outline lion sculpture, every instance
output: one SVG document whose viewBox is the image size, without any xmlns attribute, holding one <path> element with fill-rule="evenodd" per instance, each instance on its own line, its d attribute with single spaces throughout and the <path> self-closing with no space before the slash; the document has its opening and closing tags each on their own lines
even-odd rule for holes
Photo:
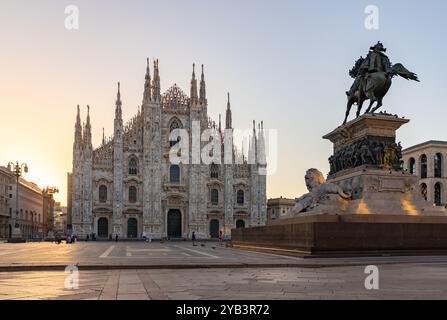
<svg viewBox="0 0 447 320">
<path fill-rule="evenodd" d="M 342 201 L 346 201 L 351 199 L 351 194 L 343 191 L 341 187 L 333 183 L 328 183 L 325 179 L 320 171 L 316 169 L 310 169 L 306 172 L 305 179 L 306 186 L 309 192 L 296 200 L 296 204 L 292 210 L 293 215 L 313 211 L 321 205 L 325 205 Z"/>
</svg>

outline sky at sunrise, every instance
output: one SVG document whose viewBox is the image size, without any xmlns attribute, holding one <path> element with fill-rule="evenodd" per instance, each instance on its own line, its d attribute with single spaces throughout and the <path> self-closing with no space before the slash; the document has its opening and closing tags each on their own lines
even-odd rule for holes
<svg viewBox="0 0 447 320">
<path fill-rule="evenodd" d="M 56 198 L 66 204 L 66 174 L 72 170 L 72 150 L 77 104 L 81 105 L 83 120 L 90 104 L 94 147 L 101 143 L 103 127 L 107 135 L 112 135 L 117 81 L 121 82 L 124 122 L 137 112 L 142 100 L 146 58 L 159 59 L 162 92 L 175 83 L 188 93 L 193 63 L 205 65 L 209 116 L 217 121 L 220 114 L 225 115 L 227 92 L 231 93 L 234 128 L 250 129 L 253 121 L 264 121 L 264 128 L 277 130 L 277 170 L 267 178 L 267 197 L 299 197 L 305 190 L 303 175 L 307 169 L 315 167 L 327 174 L 332 145 L 321 137 L 339 126 L 343 120 L 346 103 L 346 92 L 354 81 L 348 74 L 356 59 L 367 54 L 369 47 L 379 40 L 383 43 L 392 62 L 399 62 L 419 76 L 421 83 L 395 78 L 389 94 L 385 97 L 383 109 L 412 120 L 399 130 L 397 139 L 406 147 L 431 139 L 447 140 L 446 120 L 447 28 L 447 2 L 443 0 L 411 1 L 347 1 L 289 1 L 237 0 L 224 1 L 202 0 L 124 1 L 96 0 L 80 1 L 42 0 L 38 1 L 0 0 L 0 166 L 16 160 L 28 163 L 30 171 L 26 178 L 42 186 L 58 186 L 61 192 Z M 67 30 L 65 9 L 70 4 L 79 8 L 79 30 Z M 365 27 L 367 5 L 375 5 L 379 10 L 379 28 L 371 30 Z"/>
</svg>

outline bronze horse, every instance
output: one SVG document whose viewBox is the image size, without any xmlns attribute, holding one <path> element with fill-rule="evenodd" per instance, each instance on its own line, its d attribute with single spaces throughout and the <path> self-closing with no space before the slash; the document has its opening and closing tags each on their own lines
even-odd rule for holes
<svg viewBox="0 0 447 320">
<path fill-rule="evenodd" d="M 346 124 L 351 108 L 354 103 L 357 103 L 358 108 L 356 116 L 359 117 L 364 102 L 369 99 L 370 100 L 370 104 L 365 113 L 373 113 L 383 105 L 382 101 L 384 96 L 386 95 L 392 83 L 392 78 L 398 75 L 408 80 L 420 81 L 419 80 L 416 74 L 407 70 L 402 64 L 398 63 L 392 66 L 388 72 L 380 71 L 366 74 L 358 90 L 357 90 L 352 94 L 347 93 L 348 99 L 346 114 L 343 124 Z M 350 72 L 351 77 L 355 78 L 358 74 L 360 67 L 364 60 L 362 58 L 357 61 L 355 66 Z M 372 106 L 376 102 L 378 103 L 373 109 Z"/>
</svg>

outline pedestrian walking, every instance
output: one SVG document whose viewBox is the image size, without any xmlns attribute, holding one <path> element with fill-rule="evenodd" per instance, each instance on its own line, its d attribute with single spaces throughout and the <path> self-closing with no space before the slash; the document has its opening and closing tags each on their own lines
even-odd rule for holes
<svg viewBox="0 0 447 320">
<path fill-rule="evenodd" d="M 223 233 L 221 229 L 219 232 L 219 241 L 220 245 L 222 245 L 223 237 Z"/>
<path fill-rule="evenodd" d="M 118 242 L 118 238 L 119 238 L 118 234 L 116 234 L 115 239 L 116 242 Z"/>
<path fill-rule="evenodd" d="M 196 240 L 195 230 L 194 232 L 193 230 L 192 234 L 192 238 L 193 246 L 196 246 L 195 242 Z"/>
</svg>

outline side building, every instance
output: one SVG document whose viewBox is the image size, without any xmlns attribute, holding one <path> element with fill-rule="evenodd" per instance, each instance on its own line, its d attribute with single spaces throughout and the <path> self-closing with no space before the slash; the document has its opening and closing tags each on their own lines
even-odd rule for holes
<svg viewBox="0 0 447 320">
<path fill-rule="evenodd" d="M 15 179 L 9 170 L 5 167 L 0 166 L 0 239 L 6 239 L 11 238 L 12 230 L 13 226 L 11 221 L 12 215 L 12 184 L 14 183 Z"/>
<path fill-rule="evenodd" d="M 295 200 L 281 197 L 277 198 L 269 199 L 267 203 L 267 214 L 268 220 L 274 220 L 282 218 L 288 216 L 291 212 L 292 209 L 295 205 Z"/>
<path fill-rule="evenodd" d="M 416 175 L 420 178 L 419 187 L 419 191 L 424 199 L 431 204 L 438 206 L 447 206 L 447 167 L 445 163 L 447 156 L 447 141 L 439 141 L 431 140 L 405 149 L 402 153 L 403 159 L 403 167 L 408 173 Z"/>
<path fill-rule="evenodd" d="M 19 179 L 19 217 L 18 221 L 22 236 L 26 239 L 35 239 L 44 237 L 44 226 L 43 203 L 43 199 L 42 190 L 34 183 L 21 178 Z M 16 200 L 15 201 L 16 193 L 16 183 L 12 183 L 11 194 L 12 212 L 13 221 L 16 210 L 15 206 Z"/>
</svg>

